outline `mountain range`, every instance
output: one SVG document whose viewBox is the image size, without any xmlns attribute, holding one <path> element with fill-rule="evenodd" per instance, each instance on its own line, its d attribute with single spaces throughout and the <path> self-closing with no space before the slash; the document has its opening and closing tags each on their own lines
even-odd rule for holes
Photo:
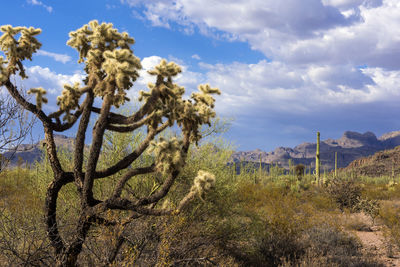
<svg viewBox="0 0 400 267">
<path fill-rule="evenodd" d="M 36 161 L 39 161 L 43 155 L 44 143 L 44 139 L 34 144 L 23 144 L 19 145 L 17 150 L 3 153 L 3 157 L 10 159 L 9 166 L 11 167 L 16 166 L 19 164 L 32 164 Z M 66 149 L 72 149 L 75 139 L 64 135 L 54 134 L 54 140 L 57 146 L 58 147 L 62 147 Z"/>
<path fill-rule="evenodd" d="M 333 139 L 321 140 L 320 145 L 320 157 L 322 168 L 329 170 L 334 168 L 335 152 L 338 154 L 338 167 L 342 168 L 346 167 L 355 160 L 372 155 L 379 151 L 395 148 L 400 145 L 400 131 L 396 131 L 384 134 L 378 138 L 373 132 L 367 132 L 362 134 L 357 132 L 347 131 L 338 139 Z M 308 166 L 315 167 L 316 143 L 306 143 L 308 142 L 297 145 L 293 148 L 287 147 L 279 147 L 269 153 L 258 149 L 251 151 L 242 151 L 234 152 L 230 162 L 254 162 L 259 163 L 261 159 L 262 166 L 269 166 L 272 164 L 277 164 L 282 167 L 289 168 L 289 159 L 293 165 L 300 164 Z M 35 144 L 26 144 L 20 145 L 15 153 L 7 152 L 2 155 L 9 159 L 11 156 L 10 166 L 16 166 L 19 161 L 25 162 L 31 164 L 42 157 L 43 140 Z M 59 146 L 69 149 L 74 146 L 74 138 L 62 135 L 55 135 L 55 143 Z"/>
<path fill-rule="evenodd" d="M 321 140 L 320 145 L 320 158 L 322 168 L 329 170 L 334 168 L 335 156 L 335 152 L 337 152 L 338 164 L 338 168 L 343 168 L 348 166 L 354 160 L 372 155 L 379 151 L 395 148 L 400 145 L 400 131 L 396 131 L 384 134 L 378 138 L 373 132 L 360 133 L 346 130 L 340 139 L 333 139 Z M 315 167 L 316 143 L 310 143 L 306 142 L 298 145 L 293 148 L 287 147 L 277 147 L 274 151 L 268 152 L 262 151 L 258 149 L 251 151 L 243 151 L 235 152 L 232 157 L 233 162 L 261 162 L 265 165 L 277 164 L 282 167 L 289 168 L 289 159 L 293 165 L 302 164 L 308 166 Z"/>
</svg>

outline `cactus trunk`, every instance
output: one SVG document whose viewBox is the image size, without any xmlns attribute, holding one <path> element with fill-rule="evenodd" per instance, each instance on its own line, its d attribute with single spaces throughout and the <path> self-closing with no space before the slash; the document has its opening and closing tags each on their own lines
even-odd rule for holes
<svg viewBox="0 0 400 267">
<path fill-rule="evenodd" d="M 316 167 L 315 165 L 316 171 L 316 177 L 318 184 L 320 181 L 320 132 L 317 132 L 317 137 L 316 154 Z"/>
<path fill-rule="evenodd" d="M 259 160 L 259 179 L 261 182 L 262 176 L 262 158 L 260 153 Z"/>
<path fill-rule="evenodd" d="M 335 152 L 335 170 L 334 175 L 336 179 L 337 176 L 337 152 Z"/>
</svg>

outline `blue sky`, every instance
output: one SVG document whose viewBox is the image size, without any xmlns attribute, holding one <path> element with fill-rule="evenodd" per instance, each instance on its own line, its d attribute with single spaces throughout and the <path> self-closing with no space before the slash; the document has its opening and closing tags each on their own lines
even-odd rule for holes
<svg viewBox="0 0 400 267">
<path fill-rule="evenodd" d="M 41 28 L 42 32 L 38 39 L 44 44 L 32 62 L 26 62 L 29 79 L 19 84 L 27 89 L 40 86 L 48 90 L 49 98 L 53 99 L 60 94 L 63 84 L 79 81 L 83 77 L 82 66 L 77 63 L 77 52 L 66 45 L 68 33 L 95 19 L 101 22 L 110 22 L 121 31 L 126 31 L 135 38 L 134 52 L 142 61 L 143 69 L 142 76 L 128 93 L 133 97 L 151 79 L 145 72 L 164 58 L 175 61 L 184 67 L 176 82 L 185 87 L 188 93 L 195 90 L 198 84 L 208 82 L 214 87 L 219 87 L 223 94 L 217 98 L 216 109 L 220 117 L 235 117 L 231 128 L 226 137 L 237 145 L 238 150 L 252 150 L 257 148 L 268 151 L 280 146 L 293 146 L 304 141 L 314 141 L 316 132 L 320 130 L 322 139 L 339 138 L 344 131 L 349 130 L 361 132 L 371 131 L 379 135 L 400 129 L 400 5 L 398 0 L 194 0 L 90 0 L 86 1 L 36 0 L 16 0 L 3 3 L 0 25 L 29 26 Z M 46 107 L 49 111 L 55 108 L 53 102 Z M 41 129 L 36 129 L 38 136 Z"/>
</svg>

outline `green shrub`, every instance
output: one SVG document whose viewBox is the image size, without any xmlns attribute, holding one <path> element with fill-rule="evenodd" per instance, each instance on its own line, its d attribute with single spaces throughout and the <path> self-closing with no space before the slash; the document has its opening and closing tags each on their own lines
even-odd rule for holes
<svg viewBox="0 0 400 267">
<path fill-rule="evenodd" d="M 339 207 L 342 211 L 347 208 L 353 211 L 358 203 L 361 196 L 362 190 L 361 186 L 353 179 L 348 179 L 334 178 L 329 184 L 326 189 L 329 195 L 335 200 Z"/>
<path fill-rule="evenodd" d="M 379 215 L 380 208 L 380 204 L 378 200 L 365 198 L 361 198 L 357 204 L 356 203 L 355 209 L 363 212 L 371 217 L 373 225 L 375 222 L 376 217 Z"/>
<path fill-rule="evenodd" d="M 392 204 L 387 204 L 383 205 L 380 211 L 380 217 L 386 227 L 384 230 L 385 230 L 385 235 L 389 242 L 393 243 L 394 244 L 400 249 L 400 205 L 391 203 Z"/>
</svg>

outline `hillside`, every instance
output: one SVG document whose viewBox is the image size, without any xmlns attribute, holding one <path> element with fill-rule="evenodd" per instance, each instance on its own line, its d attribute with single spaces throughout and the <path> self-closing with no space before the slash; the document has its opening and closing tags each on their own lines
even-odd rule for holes
<svg viewBox="0 0 400 267">
<path fill-rule="evenodd" d="M 321 141 L 320 152 L 320 156 L 322 167 L 328 169 L 334 168 L 335 152 L 338 152 L 338 167 L 343 168 L 348 166 L 353 161 L 360 158 L 372 155 L 379 151 L 393 148 L 400 145 L 400 131 L 397 131 L 383 134 L 381 137 L 377 138 L 375 134 L 371 132 L 367 132 L 363 134 L 346 130 L 340 139 L 329 139 Z M 242 161 L 257 162 L 261 161 L 267 164 L 277 163 L 283 167 L 288 168 L 290 158 L 293 164 L 303 164 L 307 166 L 315 166 L 316 143 L 302 143 L 293 148 L 283 147 L 279 147 L 271 152 L 265 152 L 258 149 L 251 151 L 243 151 L 235 152 L 232 158 L 234 162 Z"/>
<path fill-rule="evenodd" d="M 392 175 L 392 169 L 397 177 L 400 173 L 400 146 L 393 149 L 381 151 L 376 153 L 376 154 L 358 159 L 350 163 L 343 171 L 346 172 L 352 172 L 359 175 L 364 175 L 373 177 L 387 175 Z"/>
</svg>

